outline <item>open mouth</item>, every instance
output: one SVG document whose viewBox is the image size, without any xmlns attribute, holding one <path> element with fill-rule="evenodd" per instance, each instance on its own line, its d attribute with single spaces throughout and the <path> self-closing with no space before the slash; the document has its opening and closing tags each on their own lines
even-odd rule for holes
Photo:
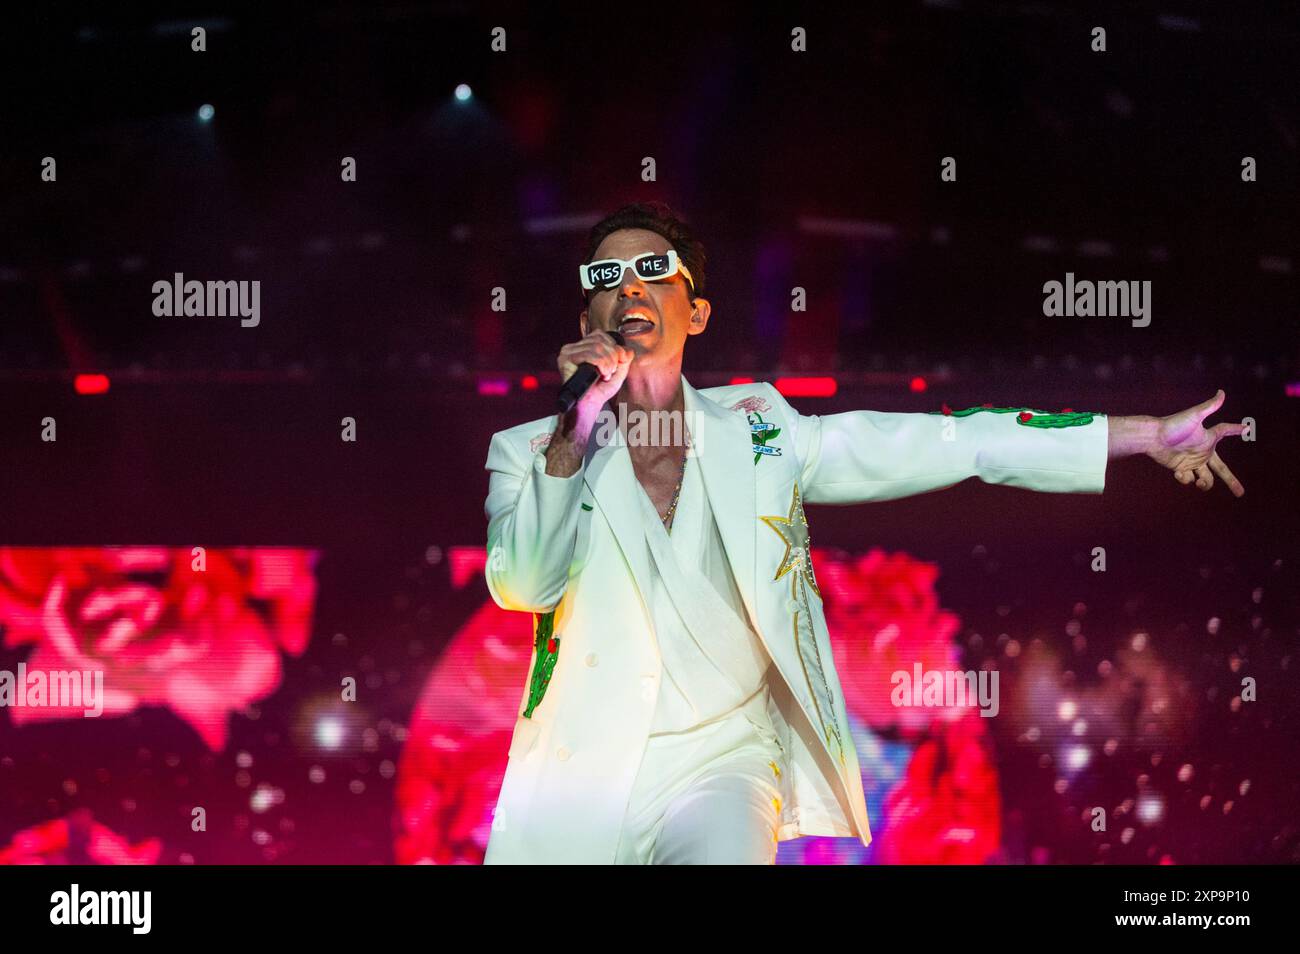
<svg viewBox="0 0 1300 954">
<path fill-rule="evenodd" d="M 654 329 L 654 323 L 647 315 L 639 311 L 630 311 L 624 315 L 620 322 L 618 330 L 625 336 L 632 337 L 647 333 Z"/>
</svg>

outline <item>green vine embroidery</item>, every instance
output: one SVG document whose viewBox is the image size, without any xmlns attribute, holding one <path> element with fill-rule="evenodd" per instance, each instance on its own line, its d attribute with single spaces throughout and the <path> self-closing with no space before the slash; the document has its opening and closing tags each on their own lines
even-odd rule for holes
<svg viewBox="0 0 1300 954">
<path fill-rule="evenodd" d="M 781 448 L 767 446 L 767 442 L 774 439 L 780 435 L 781 429 L 768 422 L 764 422 L 760 414 L 756 412 L 747 415 L 751 430 L 752 447 L 755 452 L 754 462 L 755 466 L 762 456 L 781 456 Z"/>
<path fill-rule="evenodd" d="M 997 407 L 987 404 L 958 411 L 953 411 L 945 404 L 941 411 L 932 411 L 926 413 L 957 417 L 963 417 L 983 411 L 1000 414 L 1017 413 L 1016 421 L 1023 426 L 1043 428 L 1058 428 L 1088 425 L 1099 412 L 1075 412 L 1070 407 L 1054 413 L 1039 409 L 1023 407 Z"/>
<path fill-rule="evenodd" d="M 530 680 L 528 705 L 523 714 L 527 718 L 531 718 L 533 711 L 542 700 L 550 681 L 558 654 L 559 636 L 552 636 L 555 610 L 537 616 L 537 622 L 535 640 L 535 662 Z"/>
</svg>

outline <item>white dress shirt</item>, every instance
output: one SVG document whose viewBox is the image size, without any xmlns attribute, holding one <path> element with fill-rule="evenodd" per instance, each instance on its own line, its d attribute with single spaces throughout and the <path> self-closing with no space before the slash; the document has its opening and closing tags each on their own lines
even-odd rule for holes
<svg viewBox="0 0 1300 954">
<path fill-rule="evenodd" d="M 670 535 L 638 480 L 637 494 L 643 512 L 650 567 L 650 597 L 654 627 L 664 666 L 650 735 L 688 730 L 730 715 L 765 688 L 771 659 L 750 622 L 712 512 L 698 462 L 693 457 L 688 460 Z"/>
</svg>

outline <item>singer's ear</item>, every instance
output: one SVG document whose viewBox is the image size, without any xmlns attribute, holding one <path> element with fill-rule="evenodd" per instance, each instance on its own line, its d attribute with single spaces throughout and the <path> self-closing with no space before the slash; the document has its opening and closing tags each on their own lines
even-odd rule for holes
<svg viewBox="0 0 1300 954">
<path fill-rule="evenodd" d="M 588 311 L 585 307 L 580 313 L 580 327 L 581 337 L 585 337 L 589 333 L 588 316 Z"/>
<path fill-rule="evenodd" d="M 688 329 L 688 334 L 693 335 L 701 333 L 705 330 L 711 313 L 711 306 L 709 301 L 702 297 L 697 297 L 692 300 L 693 309 Z"/>
</svg>

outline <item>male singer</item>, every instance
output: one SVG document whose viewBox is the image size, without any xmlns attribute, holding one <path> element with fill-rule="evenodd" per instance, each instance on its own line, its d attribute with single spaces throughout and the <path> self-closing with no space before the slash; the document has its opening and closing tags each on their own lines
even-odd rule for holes
<svg viewBox="0 0 1300 954">
<path fill-rule="evenodd" d="M 773 863 L 778 842 L 803 835 L 857 837 L 866 846 L 871 837 L 859 769 L 810 555 L 805 503 L 846 504 L 892 499 L 948 487 L 969 477 L 1038 491 L 1101 493 L 1108 459 L 1142 453 L 1172 470 L 1178 482 L 1209 490 L 1217 474 L 1238 497 L 1245 491 L 1214 451 L 1219 438 L 1242 433 L 1241 424 L 1201 425 L 1225 395 L 1167 417 L 1115 417 L 1093 412 L 981 407 L 954 412 L 800 414 L 768 383 L 694 389 L 680 373 L 685 341 L 708 327 L 704 249 L 684 223 L 658 203 L 623 207 L 594 226 L 580 277 L 586 303 L 579 316 L 581 339 L 561 347 L 556 365 L 566 381 L 584 361 L 601 372 L 572 410 L 495 433 L 489 451 L 487 586 L 500 607 L 534 614 L 534 644 L 486 854 L 485 863 Z M 597 427 L 607 401 L 629 420 L 640 411 L 675 428 Z"/>
</svg>

